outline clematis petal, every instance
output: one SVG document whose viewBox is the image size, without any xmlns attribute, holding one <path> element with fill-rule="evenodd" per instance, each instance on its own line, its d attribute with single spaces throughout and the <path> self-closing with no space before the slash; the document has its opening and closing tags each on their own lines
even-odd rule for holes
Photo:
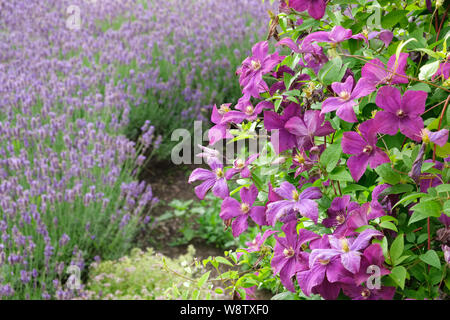
<svg viewBox="0 0 450 320">
<path fill-rule="evenodd" d="M 217 180 L 212 189 L 213 194 L 217 197 L 224 199 L 229 196 L 229 193 L 228 186 L 225 179 L 223 178 L 218 180 Z"/>
<path fill-rule="evenodd" d="M 318 187 L 308 187 L 300 194 L 299 199 L 299 200 L 306 199 L 319 199 L 322 197 L 322 193 Z"/>
<path fill-rule="evenodd" d="M 421 136 L 421 132 L 424 127 L 424 123 L 422 118 L 421 117 L 409 118 L 408 117 L 401 119 L 399 122 L 399 126 L 401 133 L 413 140 L 419 142 L 422 140 Z"/>
<path fill-rule="evenodd" d="M 242 203 L 245 203 L 251 206 L 255 201 L 258 195 L 258 190 L 254 184 L 252 184 L 249 188 L 243 187 L 240 191 L 240 195 Z"/>
<path fill-rule="evenodd" d="M 360 179 L 364 174 L 367 168 L 369 161 L 370 156 L 364 153 L 361 153 L 361 154 L 350 157 L 347 162 L 347 166 L 349 169 L 352 177 L 356 182 L 360 180 Z"/>
<path fill-rule="evenodd" d="M 307 199 L 303 199 L 294 204 L 294 210 L 298 211 L 301 215 L 310 219 L 316 224 L 317 224 L 318 220 L 318 213 L 319 215 L 318 209 L 318 205 L 315 201 Z"/>
<path fill-rule="evenodd" d="M 358 104 L 353 100 L 350 100 L 340 106 L 336 113 L 337 116 L 345 121 L 352 123 L 354 123 L 358 121 L 353 107 Z"/>
<path fill-rule="evenodd" d="M 293 199 L 293 196 L 294 192 L 297 192 L 297 190 L 295 186 L 294 186 L 290 183 L 286 181 L 285 181 L 281 183 L 280 187 L 274 189 L 275 192 L 279 195 L 285 199 Z"/>
<path fill-rule="evenodd" d="M 214 179 L 210 179 L 205 181 L 194 189 L 195 193 L 199 199 L 203 200 L 207 192 L 214 186 L 215 182 L 215 180 Z"/>
<path fill-rule="evenodd" d="M 373 59 L 366 63 L 361 70 L 362 79 L 363 78 L 364 78 L 376 85 L 379 83 L 384 80 L 384 78 L 388 75 L 385 69 L 385 67 L 383 63 L 377 58 L 378 59 Z"/>
<path fill-rule="evenodd" d="M 306 126 L 304 121 L 299 117 L 293 117 L 287 121 L 285 125 L 285 129 L 291 133 L 297 136 L 306 136 L 309 134 L 307 126 Z"/>
<path fill-rule="evenodd" d="M 361 153 L 366 145 L 367 145 L 366 141 L 357 133 L 352 131 L 348 132 L 344 132 L 341 144 L 343 152 L 347 154 L 357 155 Z"/>
<path fill-rule="evenodd" d="M 226 197 L 228 198 L 225 198 L 223 202 L 222 202 L 220 215 L 219 215 L 222 220 L 228 220 L 233 218 L 241 214 L 241 204 L 235 199 L 230 197 Z"/>
<path fill-rule="evenodd" d="M 248 229 L 248 223 L 247 218 L 248 220 L 248 215 L 240 215 L 233 221 L 231 225 L 233 237 L 237 237 Z"/>
<path fill-rule="evenodd" d="M 405 73 L 405 69 L 407 64 L 407 59 L 409 55 L 408 53 L 400 53 L 398 60 L 395 54 L 391 56 L 387 64 L 388 71 L 392 74 L 393 73 L 399 74 L 393 76 L 391 82 L 391 84 L 396 84 L 407 83 L 410 81 L 409 80 Z"/>
<path fill-rule="evenodd" d="M 370 241 L 373 237 L 380 238 L 384 236 L 381 232 L 373 229 L 366 229 L 358 235 L 358 236 L 355 240 L 350 246 L 350 250 L 354 251 L 361 250 L 367 247 Z"/>
<path fill-rule="evenodd" d="M 326 4 L 324 0 L 311 0 L 310 3 L 308 10 L 308 12 L 310 15 L 312 17 L 317 20 L 321 19 L 324 15 L 325 14 Z"/>
<path fill-rule="evenodd" d="M 391 113 L 396 114 L 397 111 L 401 109 L 402 105 L 402 99 L 400 90 L 395 87 L 389 86 L 384 86 L 378 90 L 376 98 L 376 105 L 381 108 Z"/>
<path fill-rule="evenodd" d="M 280 271 L 280 279 L 282 283 L 289 291 L 294 292 L 295 292 L 295 289 L 293 283 L 292 278 L 295 274 L 297 270 L 297 263 L 295 259 L 293 258 L 288 259 L 288 260 Z"/>
<path fill-rule="evenodd" d="M 401 105 L 401 109 L 407 113 L 409 117 L 416 117 L 422 115 L 425 110 L 425 106 L 428 94 L 424 91 L 410 91 L 405 92 L 403 96 Z"/>
<path fill-rule="evenodd" d="M 375 169 L 376 168 L 380 165 L 384 163 L 388 163 L 391 161 L 390 160 L 387 154 L 383 151 L 380 148 L 376 147 L 371 157 L 370 156 L 369 164 L 371 169 Z"/>
<path fill-rule="evenodd" d="M 443 129 L 436 132 L 431 132 L 428 134 L 430 141 L 442 147 L 448 142 L 449 132 L 447 129 Z"/>
<path fill-rule="evenodd" d="M 344 81 L 346 82 L 335 82 L 331 85 L 334 92 L 339 95 L 343 92 L 347 92 L 349 94 L 352 92 L 353 88 L 354 80 L 352 76 L 350 76 Z"/>
<path fill-rule="evenodd" d="M 268 223 L 272 226 L 274 226 L 279 219 L 280 218 L 285 215 L 292 211 L 294 204 L 292 201 L 286 200 L 283 200 L 279 201 L 273 202 L 267 205 L 267 212 L 266 210 L 267 219 Z"/>
<path fill-rule="evenodd" d="M 362 97 L 364 97 L 368 95 L 376 90 L 376 88 L 372 81 L 369 80 L 365 78 L 361 78 L 357 83 L 351 95 L 350 99 L 358 99 Z"/>
<path fill-rule="evenodd" d="M 378 111 L 375 116 L 374 121 L 377 128 L 378 132 L 385 134 L 391 135 L 395 135 L 398 131 L 400 126 L 400 122 L 398 118 L 391 113 L 386 111 Z"/>
<path fill-rule="evenodd" d="M 202 180 L 215 179 L 215 173 L 209 170 L 201 168 L 196 168 L 191 174 L 189 178 L 188 182 L 191 183 L 198 180 Z"/>
<path fill-rule="evenodd" d="M 343 103 L 341 98 L 333 97 L 326 99 L 322 104 L 321 114 L 323 114 L 331 112 L 336 110 L 341 107 Z"/>
<path fill-rule="evenodd" d="M 262 206 L 256 206 L 250 209 L 250 216 L 254 222 L 261 226 L 268 225 L 268 223 L 266 217 L 266 208 Z"/>
<path fill-rule="evenodd" d="M 344 268 L 354 274 L 358 272 L 360 267 L 361 257 L 359 252 L 352 251 L 341 254 L 341 262 Z"/>
</svg>

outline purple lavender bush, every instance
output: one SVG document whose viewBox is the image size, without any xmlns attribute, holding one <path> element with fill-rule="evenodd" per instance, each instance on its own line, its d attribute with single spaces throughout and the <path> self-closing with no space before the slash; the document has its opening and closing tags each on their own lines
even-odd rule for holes
<svg viewBox="0 0 450 320">
<path fill-rule="evenodd" d="M 66 8 L 77 1 L 26 1 L 2 2 L 0 13 L 0 138 L 0 299 L 68 299 L 78 295 L 84 287 L 66 287 L 68 266 L 78 266 L 81 277 L 94 258 L 117 258 L 126 253 L 130 247 L 139 225 L 149 220 L 145 215 L 156 201 L 150 186 L 136 179 L 140 166 L 145 160 L 146 149 L 156 149 L 159 143 L 154 133 L 155 128 L 148 121 L 140 128 L 143 133 L 138 142 L 130 141 L 122 134 L 128 123 L 131 96 L 127 91 L 125 82 L 117 81 L 118 65 L 110 64 L 114 57 L 126 63 L 129 58 L 125 49 L 120 52 L 109 46 L 108 39 L 115 39 L 115 32 L 102 32 L 97 22 L 124 11 L 126 3 L 114 1 L 101 1 L 106 10 L 92 9 L 88 2 L 78 1 L 83 14 L 83 27 L 78 31 L 66 27 Z"/>
</svg>

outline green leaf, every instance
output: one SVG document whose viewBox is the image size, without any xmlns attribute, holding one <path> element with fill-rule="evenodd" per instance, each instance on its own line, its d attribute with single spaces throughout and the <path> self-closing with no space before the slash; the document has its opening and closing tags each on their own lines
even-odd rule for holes
<svg viewBox="0 0 450 320">
<path fill-rule="evenodd" d="M 404 250 L 404 239 L 403 234 L 398 234 L 398 235 L 392 244 L 389 253 L 390 251 L 390 256 L 394 266 L 396 261 L 396 260 L 401 257 Z"/>
<path fill-rule="evenodd" d="M 441 214 L 441 207 L 439 203 L 435 201 L 421 201 L 421 202 L 415 205 L 412 209 L 414 212 L 411 217 L 409 221 L 408 225 L 426 218 L 431 217 L 439 217 Z"/>
<path fill-rule="evenodd" d="M 197 283 L 198 287 L 202 287 L 208 279 L 211 272 L 212 271 L 209 271 L 207 272 L 201 276 Z"/>
<path fill-rule="evenodd" d="M 318 77 L 321 82 L 326 85 L 330 85 L 334 82 L 340 82 L 345 72 L 345 68 L 343 68 L 343 66 L 342 59 L 338 56 L 329 61 L 323 66 L 319 72 Z M 342 69 L 344 69 L 344 72 L 342 72 Z"/>
<path fill-rule="evenodd" d="M 399 205 L 406 202 L 411 203 L 408 201 L 414 200 L 418 198 L 420 198 L 427 195 L 426 193 L 413 193 L 404 197 L 400 200 L 394 205 L 393 209 Z"/>
<path fill-rule="evenodd" d="M 439 258 L 437 254 L 434 250 L 428 250 L 426 253 L 419 256 L 420 260 L 436 268 L 440 269 L 441 267 L 440 259 Z"/>
<path fill-rule="evenodd" d="M 405 17 L 408 12 L 409 11 L 403 10 L 394 10 L 382 17 L 381 22 L 383 29 L 391 29 L 399 22 Z"/>
<path fill-rule="evenodd" d="M 407 272 L 405 268 L 402 266 L 396 266 L 398 267 L 394 267 L 391 271 L 390 276 L 401 289 L 404 289 L 405 281 Z"/>
<path fill-rule="evenodd" d="M 326 166 L 326 171 L 329 172 L 333 171 L 341 157 L 342 151 L 341 145 L 338 143 L 334 144 L 332 144 L 328 146 L 327 147 L 322 154 L 320 158 L 320 162 L 325 166 Z"/>
<path fill-rule="evenodd" d="M 396 232 L 398 232 L 398 230 L 396 226 L 392 223 L 392 222 L 386 221 L 380 223 L 380 227 L 385 228 L 383 229 L 388 229 L 392 230 Z"/>
<path fill-rule="evenodd" d="M 394 171 L 389 163 L 385 163 L 385 164 L 378 166 L 375 170 L 378 174 L 385 182 L 389 184 L 394 185 L 398 184 L 400 182 L 401 178 L 400 174 Z"/>
<path fill-rule="evenodd" d="M 230 265 L 228 266 L 233 266 L 233 264 L 228 260 L 223 257 L 217 256 L 219 257 L 215 257 L 215 260 L 220 263 L 223 264 Z"/>
<path fill-rule="evenodd" d="M 439 67 L 440 61 L 435 61 L 431 63 L 425 65 L 420 68 L 419 79 L 420 80 L 426 80 L 436 73 Z"/>
<path fill-rule="evenodd" d="M 343 167 L 340 167 L 333 170 L 333 172 L 329 174 L 329 178 L 336 181 L 353 181 L 353 179 L 348 171 Z"/>
</svg>

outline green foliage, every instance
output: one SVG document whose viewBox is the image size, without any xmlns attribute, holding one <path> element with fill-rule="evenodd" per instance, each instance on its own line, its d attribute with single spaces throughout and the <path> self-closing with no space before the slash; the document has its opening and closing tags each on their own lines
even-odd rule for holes
<svg viewBox="0 0 450 320">
<path fill-rule="evenodd" d="M 87 292 L 90 299 L 127 300 L 184 299 L 196 300 L 201 299 L 217 299 L 221 297 L 215 292 L 211 283 L 207 281 L 211 272 L 206 270 L 195 260 L 195 250 L 193 246 L 189 246 L 186 254 L 174 259 L 169 258 L 155 252 L 150 248 L 145 252 L 139 249 L 133 249 L 129 256 L 125 256 L 117 260 L 107 261 L 91 264 L 90 275 L 87 287 Z"/>
</svg>

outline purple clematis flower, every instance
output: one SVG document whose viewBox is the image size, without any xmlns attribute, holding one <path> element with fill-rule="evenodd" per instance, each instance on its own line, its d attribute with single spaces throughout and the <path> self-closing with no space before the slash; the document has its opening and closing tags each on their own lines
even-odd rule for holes
<svg viewBox="0 0 450 320">
<path fill-rule="evenodd" d="M 277 241 L 274 250 L 274 255 L 271 262 L 271 265 L 275 274 L 279 273 L 282 284 L 290 291 L 295 292 L 294 286 L 291 278 L 298 272 L 304 269 L 304 261 L 307 256 L 307 253 L 302 251 L 302 246 L 309 241 L 320 238 L 320 236 L 311 231 L 304 229 L 300 229 L 297 235 L 297 221 L 292 221 L 282 226 L 282 230 L 285 234 L 284 238 L 274 236 Z"/>
<path fill-rule="evenodd" d="M 384 110 L 377 112 L 374 119 L 378 127 L 378 132 L 390 135 L 395 135 L 400 128 L 400 132 L 409 138 L 416 141 L 421 141 L 421 132 L 424 127 L 423 118 L 422 120 L 421 115 L 425 110 L 425 105 L 427 97 L 427 93 L 424 91 L 407 91 L 402 97 L 399 89 L 390 86 L 386 86 L 379 89 L 376 99 L 376 104 Z"/>
<path fill-rule="evenodd" d="M 395 84 L 408 83 L 409 81 L 406 75 L 405 70 L 407 63 L 408 53 L 401 53 L 397 62 L 395 54 L 391 56 L 387 64 L 387 68 L 379 59 L 374 59 L 368 62 L 364 66 L 361 71 L 362 78 L 365 78 L 375 86 L 382 84 Z"/>
<path fill-rule="evenodd" d="M 335 46 L 339 43 L 351 39 L 364 39 L 357 35 L 353 36 L 351 29 L 346 29 L 341 26 L 334 26 L 330 32 L 325 31 L 321 31 L 315 32 L 305 37 L 302 43 L 302 48 L 306 48 L 308 46 L 313 42 L 322 42 L 329 43 L 333 46 Z"/>
<path fill-rule="evenodd" d="M 368 289 L 367 287 L 361 286 L 347 285 L 343 285 L 342 288 L 345 295 L 349 297 L 353 300 L 392 300 L 394 296 L 396 289 L 395 287 L 388 287 L 384 286 L 379 289 L 373 288 L 375 289 Z"/>
<path fill-rule="evenodd" d="M 283 220 L 285 222 L 296 219 L 296 215 L 297 213 L 312 220 L 317 224 L 318 216 L 318 204 L 312 199 L 319 199 L 322 195 L 319 188 L 315 187 L 309 187 L 299 194 L 298 190 L 291 184 L 285 181 L 281 185 L 280 187 L 275 189 L 275 192 L 286 200 L 282 200 L 270 203 L 267 207 L 267 219 L 270 225 L 274 226 L 277 220 Z"/>
<path fill-rule="evenodd" d="M 226 197 L 222 203 L 220 216 L 224 221 L 236 218 L 231 224 L 233 237 L 236 237 L 248 229 L 248 217 L 250 217 L 259 225 L 267 225 L 264 206 L 253 206 L 254 203 L 258 195 L 258 191 L 255 185 L 251 185 L 249 189 L 245 187 L 240 190 L 241 203 L 232 197 Z"/>
<path fill-rule="evenodd" d="M 279 56 L 277 52 L 270 55 L 268 53 L 268 41 L 263 41 L 254 45 L 252 49 L 252 56 L 247 58 L 243 61 L 242 66 L 235 72 L 240 75 L 239 82 L 243 89 L 244 96 L 251 96 L 259 99 L 261 92 L 269 91 L 267 84 L 263 79 L 263 75 L 270 73 L 274 67 L 280 63 L 284 58 L 284 56 Z"/>
<path fill-rule="evenodd" d="M 250 253 L 251 252 L 255 252 L 260 251 L 261 248 L 267 239 L 267 238 L 276 233 L 277 233 L 277 231 L 271 230 L 266 230 L 263 234 L 259 233 L 256 236 L 254 240 L 250 242 L 246 242 L 247 247 L 245 250 Z"/>
<path fill-rule="evenodd" d="M 265 109 L 275 109 L 272 103 L 268 101 L 262 101 L 258 103 L 255 107 L 253 105 L 248 98 L 249 97 L 243 96 L 238 102 L 235 108 L 241 112 L 234 115 L 233 116 L 239 123 L 245 120 L 252 121 L 256 120 L 259 114 Z M 227 121 L 230 116 L 226 115 L 225 118 Z"/>
<path fill-rule="evenodd" d="M 259 154 L 255 154 L 250 156 L 249 157 L 245 162 L 241 159 L 236 159 L 233 164 L 233 167 L 227 170 L 225 174 L 225 178 L 228 180 L 232 178 L 235 175 L 239 173 L 241 178 L 246 178 L 250 177 L 251 173 L 249 169 L 249 165 L 258 158 Z"/>
<path fill-rule="evenodd" d="M 357 238 L 337 238 L 329 235 L 329 239 L 331 249 L 315 249 L 311 251 L 309 262 L 311 269 L 316 261 L 325 260 L 326 261 L 338 256 L 344 268 L 353 274 L 357 273 L 360 269 L 361 259 L 361 253 L 360 251 L 366 248 L 372 238 L 382 238 L 383 234 L 377 230 L 367 229 L 359 234 Z"/>
<path fill-rule="evenodd" d="M 200 168 L 195 169 L 191 174 L 188 181 L 190 183 L 199 180 L 205 181 L 195 188 L 195 193 L 199 199 L 204 199 L 207 192 L 211 189 L 214 195 L 220 198 L 225 199 L 229 194 L 228 187 L 224 175 L 223 168 L 223 164 L 216 158 L 211 158 L 207 161 L 212 171 L 206 169 Z"/>
<path fill-rule="evenodd" d="M 299 12 L 307 10 L 310 16 L 317 20 L 321 19 L 324 16 L 326 7 L 326 1 L 322 0 L 290 0 L 289 3 L 289 7 Z"/>
<path fill-rule="evenodd" d="M 299 174 L 303 172 L 311 169 L 317 161 L 312 160 L 308 157 L 303 149 L 298 150 L 293 152 L 293 156 L 292 158 L 293 164 L 290 169 L 297 168 L 294 177 L 296 178 Z"/>
<path fill-rule="evenodd" d="M 374 243 L 367 247 L 364 251 L 361 261 L 361 266 L 359 272 L 353 275 L 354 280 L 356 285 L 360 285 L 367 282 L 372 273 L 367 271 L 370 266 L 375 266 L 379 267 L 380 273 L 380 277 L 385 275 L 390 274 L 390 270 L 384 267 L 384 260 L 385 260 L 382 249 L 380 244 Z"/>
<path fill-rule="evenodd" d="M 450 62 L 443 62 L 445 63 L 441 63 L 438 69 L 434 75 L 432 76 L 432 80 L 434 81 L 436 77 L 443 77 L 444 80 L 448 79 L 450 76 Z"/>
<path fill-rule="evenodd" d="M 379 212 L 375 212 L 371 210 L 371 203 L 365 203 L 358 208 L 354 210 L 349 213 L 348 221 L 347 225 L 348 229 L 346 231 L 345 235 L 352 235 L 356 233 L 355 230 L 361 227 L 369 225 L 369 221 L 374 219 L 380 217 Z"/>
<path fill-rule="evenodd" d="M 296 116 L 290 118 L 286 123 L 284 127 L 291 134 L 296 135 L 296 145 L 300 148 L 307 150 L 311 149 L 314 145 L 314 137 L 321 137 L 326 136 L 334 132 L 334 130 L 329 121 L 324 122 L 324 116 L 320 114 L 319 110 L 307 110 L 302 117 Z"/>
<path fill-rule="evenodd" d="M 347 165 L 354 180 L 358 182 L 365 172 L 368 164 L 373 169 L 384 163 L 386 163 L 390 161 L 389 157 L 381 149 L 376 146 L 377 140 L 376 135 L 377 135 L 376 131 L 378 127 L 375 124 L 373 118 L 361 124 L 359 128 L 361 135 L 355 132 L 344 132 L 342 140 L 342 149 L 344 153 L 354 155 L 347 160 Z"/>
<path fill-rule="evenodd" d="M 448 142 L 449 131 L 446 129 L 442 129 L 436 132 L 432 132 L 426 128 L 423 128 L 421 132 L 421 138 L 424 143 L 428 143 L 432 142 L 442 147 Z"/>
<path fill-rule="evenodd" d="M 336 237 L 344 236 L 345 232 L 347 228 L 346 225 L 348 213 L 360 207 L 357 202 L 351 202 L 351 198 L 349 195 L 345 195 L 342 197 L 334 198 L 329 209 L 327 211 L 327 217 L 322 222 L 323 225 L 328 228 L 336 227 L 333 233 Z"/>
<path fill-rule="evenodd" d="M 300 115 L 300 109 L 298 105 L 294 103 L 288 105 L 284 110 L 283 114 L 281 115 L 273 111 L 264 111 L 264 127 L 269 131 L 277 130 L 278 134 L 272 135 L 271 138 L 272 145 L 273 145 L 276 152 L 279 153 L 292 148 L 296 145 L 297 140 L 295 135 L 290 133 L 285 127 L 286 123 L 293 117 Z"/>
<path fill-rule="evenodd" d="M 392 40 L 394 35 L 393 34 L 391 31 L 387 30 L 383 30 L 379 31 L 373 31 L 368 34 L 368 40 L 371 40 L 377 37 L 383 42 L 386 47 L 388 47 Z"/>
<path fill-rule="evenodd" d="M 349 76 L 344 83 L 340 83 L 336 82 L 332 84 L 332 89 L 339 97 L 332 97 L 327 99 L 323 102 L 321 114 L 328 113 L 337 110 L 336 114 L 342 119 L 348 122 L 358 122 L 353 107 L 358 104 L 355 100 L 368 95 L 376 89 L 371 82 L 364 78 L 361 78 L 353 89 L 354 80 L 353 77 Z"/>
<path fill-rule="evenodd" d="M 316 259 L 311 265 L 311 255 L 309 255 L 308 269 L 297 272 L 297 280 L 302 291 L 305 295 L 309 296 L 313 293 L 317 293 L 328 300 L 333 300 L 338 297 L 341 286 L 341 281 L 354 281 L 351 278 L 351 273 L 344 268 L 338 256 L 332 257 L 329 259 Z M 330 250 L 329 235 L 324 235 L 322 239 L 312 241 L 310 246 L 313 250 Z"/>
<path fill-rule="evenodd" d="M 223 139 L 234 138 L 229 132 L 230 124 L 224 120 L 224 115 L 232 111 L 230 108 L 231 104 L 224 104 L 219 107 L 219 110 L 215 104 L 212 111 L 211 120 L 215 125 L 208 131 L 209 143 L 210 145 L 214 145 L 218 141 Z"/>
</svg>

